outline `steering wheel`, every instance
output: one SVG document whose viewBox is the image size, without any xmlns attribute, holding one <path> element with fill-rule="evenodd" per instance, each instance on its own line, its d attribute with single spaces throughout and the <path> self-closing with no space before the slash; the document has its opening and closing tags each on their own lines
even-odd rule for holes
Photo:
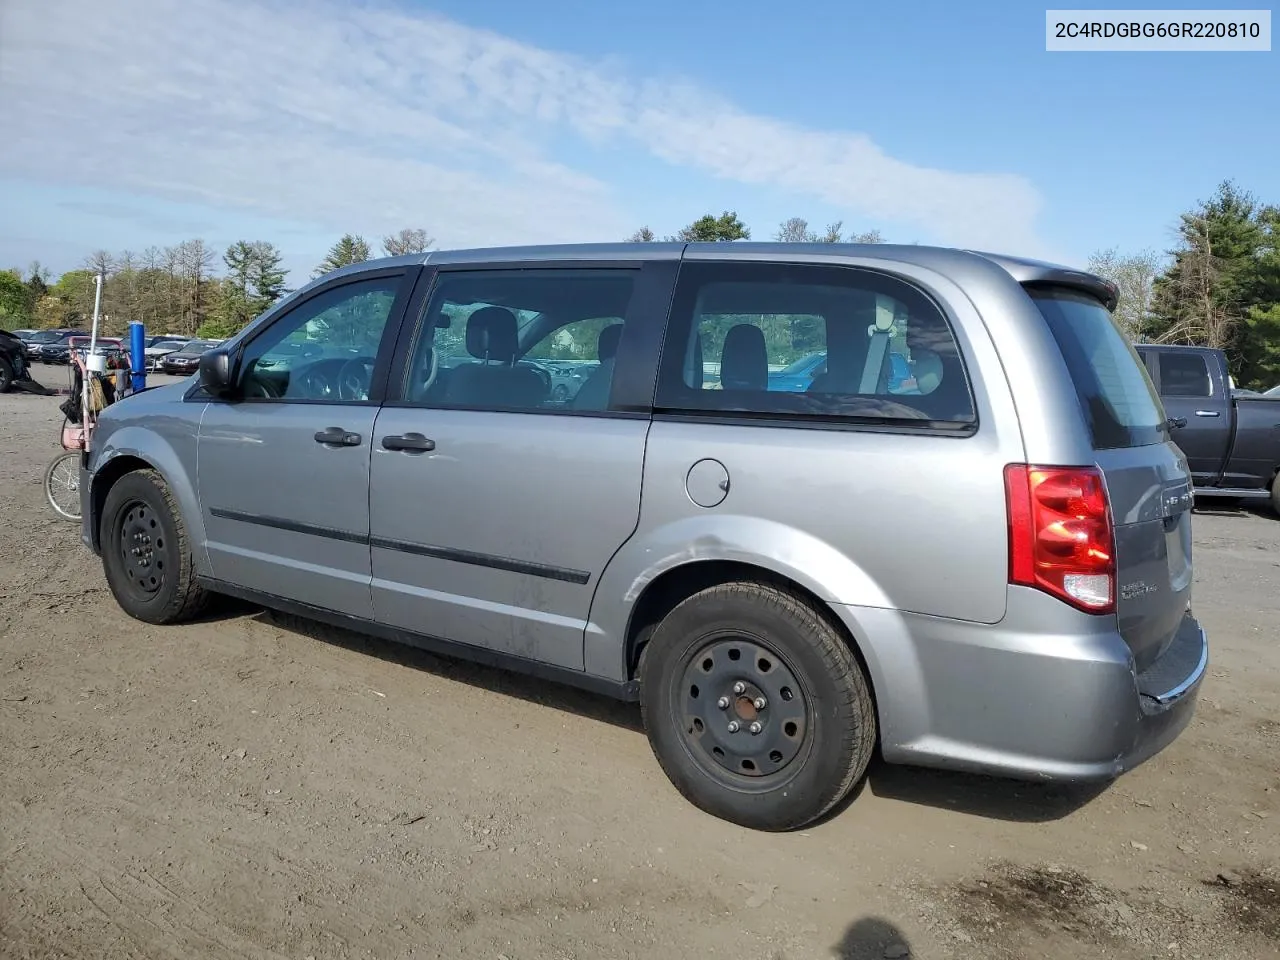
<svg viewBox="0 0 1280 960">
<path fill-rule="evenodd" d="M 336 376 L 339 400 L 367 400 L 374 366 L 374 358 L 364 357 L 357 357 L 343 362 Z"/>
<path fill-rule="evenodd" d="M 270 382 L 250 375 L 245 381 L 244 394 L 245 398 L 266 399 L 278 399 L 279 395 Z"/>
<path fill-rule="evenodd" d="M 318 369 L 322 364 L 315 364 L 300 372 L 298 378 L 302 396 L 319 400 L 332 398 L 337 391 L 331 381 Z"/>
</svg>

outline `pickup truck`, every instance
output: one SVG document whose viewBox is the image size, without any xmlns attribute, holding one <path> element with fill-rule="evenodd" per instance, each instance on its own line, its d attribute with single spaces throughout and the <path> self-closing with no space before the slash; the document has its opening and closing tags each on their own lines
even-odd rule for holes
<svg viewBox="0 0 1280 960">
<path fill-rule="evenodd" d="M 1187 458 L 1196 497 L 1270 501 L 1273 508 L 1280 515 L 1280 485 L 1276 478 L 1280 467 L 1280 398 L 1234 395 L 1225 354 L 1221 350 L 1191 346 L 1155 344 L 1135 344 L 1161 399 L 1169 421 L 1172 437 Z"/>
</svg>

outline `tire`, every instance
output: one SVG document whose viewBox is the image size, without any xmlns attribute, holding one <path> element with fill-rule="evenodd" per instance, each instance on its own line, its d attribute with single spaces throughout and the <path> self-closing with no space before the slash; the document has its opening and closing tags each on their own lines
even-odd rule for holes
<svg viewBox="0 0 1280 960">
<path fill-rule="evenodd" d="M 15 373 L 12 365 L 7 357 L 0 356 L 0 394 L 6 393 L 12 388 L 15 378 Z"/>
<path fill-rule="evenodd" d="M 139 470 L 124 475 L 109 489 L 103 510 L 100 532 L 103 566 L 109 587 L 119 606 L 133 618 L 152 624 L 172 624 L 193 618 L 206 607 L 209 596 L 197 583 L 190 540 L 176 500 L 162 476 L 154 470 Z"/>
<path fill-rule="evenodd" d="M 1274 513 L 1280 518 L 1280 472 L 1273 479 L 1271 487 L 1271 504 Z"/>
<path fill-rule="evenodd" d="M 45 472 L 44 485 L 47 501 L 58 516 L 68 521 L 77 522 L 81 520 L 79 493 L 79 470 L 81 455 L 80 451 L 69 451 L 60 455 L 51 462 Z M 61 493 L 71 494 L 74 490 L 75 496 L 62 497 Z"/>
<path fill-rule="evenodd" d="M 869 684 L 853 652 L 828 618 L 795 594 L 765 583 L 737 582 L 710 587 L 682 602 L 659 624 L 642 653 L 640 668 L 642 717 L 657 762 L 682 795 L 705 812 L 742 826 L 767 831 L 793 830 L 819 819 L 842 801 L 867 769 L 876 744 L 877 726 Z"/>
</svg>

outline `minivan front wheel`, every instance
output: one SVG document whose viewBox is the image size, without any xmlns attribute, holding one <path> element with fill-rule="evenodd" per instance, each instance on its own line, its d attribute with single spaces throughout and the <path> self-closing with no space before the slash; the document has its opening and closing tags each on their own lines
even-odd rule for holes
<svg viewBox="0 0 1280 960">
<path fill-rule="evenodd" d="M 208 594 L 197 584 L 190 541 L 176 500 L 163 477 L 155 470 L 141 470 L 125 474 L 109 489 L 102 514 L 100 533 L 103 567 L 111 592 L 122 609 L 135 619 L 154 624 L 176 623 L 194 616 L 204 607 Z"/>
<path fill-rule="evenodd" d="M 686 798 L 706 812 L 746 827 L 773 831 L 796 829 L 819 818 L 840 802 L 867 770 L 876 740 L 876 719 L 868 682 L 847 643 L 826 617 L 801 598 L 772 584 L 737 582 L 707 588 L 681 603 L 659 624 L 643 652 L 640 671 L 642 712 L 650 742 L 663 771 Z"/>
</svg>

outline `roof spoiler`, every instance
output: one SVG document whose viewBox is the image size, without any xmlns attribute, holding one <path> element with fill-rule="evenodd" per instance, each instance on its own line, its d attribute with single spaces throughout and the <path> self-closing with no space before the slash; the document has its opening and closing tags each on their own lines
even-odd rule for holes
<svg viewBox="0 0 1280 960">
<path fill-rule="evenodd" d="M 1046 286 L 1052 285 L 1069 287 L 1089 294 L 1102 301 L 1108 311 L 1114 311 L 1118 303 L 1119 291 L 1116 284 L 1098 275 L 1056 264 L 977 251 L 966 251 L 983 257 L 997 264 L 1012 276 L 1014 280 L 1023 285 Z"/>
</svg>

